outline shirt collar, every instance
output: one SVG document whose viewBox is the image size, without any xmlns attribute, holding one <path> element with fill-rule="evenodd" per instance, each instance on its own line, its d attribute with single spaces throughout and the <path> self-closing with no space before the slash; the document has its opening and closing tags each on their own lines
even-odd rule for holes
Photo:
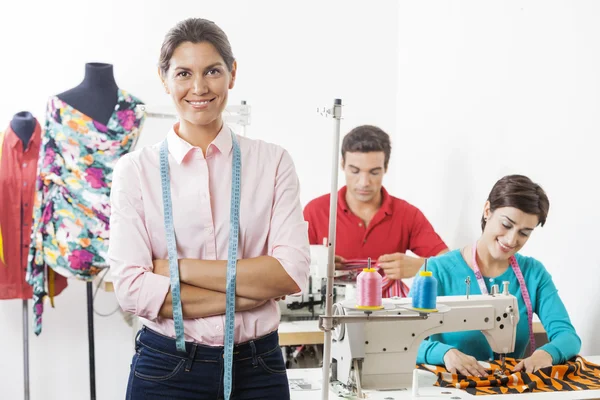
<svg viewBox="0 0 600 400">
<path fill-rule="evenodd" d="M 391 215 L 393 212 L 393 200 L 392 196 L 390 196 L 386 189 L 382 186 L 381 190 L 382 198 L 382 203 L 381 210 L 383 210 L 387 215 Z"/>
<path fill-rule="evenodd" d="M 390 216 L 393 212 L 393 203 L 392 198 L 384 187 L 381 187 L 382 203 L 380 209 L 381 211 Z M 346 212 L 350 211 L 346 201 L 345 196 L 347 192 L 347 186 L 343 186 L 338 192 L 338 204 L 342 209 L 342 210 Z"/>
<path fill-rule="evenodd" d="M 167 140 L 169 152 L 174 158 L 177 163 L 181 164 L 189 152 L 195 149 L 201 150 L 200 148 L 192 145 L 183 139 L 176 133 L 179 127 L 179 122 L 176 122 L 167 134 Z M 229 154 L 232 148 L 232 140 L 230 128 L 224 123 L 223 126 L 213 141 L 209 145 L 207 149 L 207 155 L 210 156 L 213 151 L 212 148 L 214 148 L 223 154 Z"/>
<path fill-rule="evenodd" d="M 14 149 L 17 145 L 22 144 L 21 140 L 13 130 L 9 124 L 8 128 L 5 132 L 5 140 L 7 143 L 7 145 Z M 32 135 L 28 142 L 27 147 L 28 148 L 31 146 L 37 145 L 41 139 L 41 127 L 39 123 L 36 118 L 36 124 Z M 21 149 L 26 150 L 23 146 Z"/>
</svg>

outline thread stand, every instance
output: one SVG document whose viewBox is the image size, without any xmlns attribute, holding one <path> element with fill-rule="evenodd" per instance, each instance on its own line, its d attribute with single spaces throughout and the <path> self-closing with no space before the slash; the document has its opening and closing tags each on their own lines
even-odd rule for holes
<svg viewBox="0 0 600 400">
<path fill-rule="evenodd" d="M 323 110 L 322 115 L 327 116 L 331 116 L 334 120 L 333 150 L 331 187 L 329 217 L 328 248 L 328 257 L 326 285 L 325 314 L 326 318 L 320 318 L 319 326 L 324 332 L 323 360 L 322 379 L 322 400 L 328 400 L 329 396 L 329 390 L 331 359 L 331 347 L 333 324 L 333 288 L 335 264 L 335 250 L 336 236 L 338 180 L 339 158 L 340 127 L 340 123 L 342 116 L 342 99 L 334 99 L 334 103 L 331 109 Z"/>
</svg>

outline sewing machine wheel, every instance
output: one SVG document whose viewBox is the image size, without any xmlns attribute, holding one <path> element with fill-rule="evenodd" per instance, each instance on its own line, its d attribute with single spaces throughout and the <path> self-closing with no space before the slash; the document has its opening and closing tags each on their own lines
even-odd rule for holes
<svg viewBox="0 0 600 400">
<path fill-rule="evenodd" d="M 339 341 L 343 339 L 345 334 L 345 323 L 341 323 L 333 329 L 332 334 L 332 338 L 335 340 Z M 335 303 L 333 306 L 332 314 L 333 316 L 340 315 L 342 316 L 346 314 L 343 306 L 339 303 Z"/>
</svg>

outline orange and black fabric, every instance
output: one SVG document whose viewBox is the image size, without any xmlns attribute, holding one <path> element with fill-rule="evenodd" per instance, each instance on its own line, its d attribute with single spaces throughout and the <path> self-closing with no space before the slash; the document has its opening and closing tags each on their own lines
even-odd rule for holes
<svg viewBox="0 0 600 400">
<path fill-rule="evenodd" d="M 437 375 L 436 386 L 457 388 L 462 389 L 473 395 L 507 394 L 543 392 L 594 390 L 600 389 L 600 366 L 589 362 L 582 357 L 578 356 L 564 364 L 544 368 L 532 373 L 527 373 L 523 371 L 515 372 L 513 370 L 520 360 L 506 358 L 505 370 L 502 370 L 500 361 L 489 362 L 490 375 L 481 378 L 450 373 L 444 367 L 424 364 L 417 365 L 418 369 L 429 371 Z"/>
</svg>

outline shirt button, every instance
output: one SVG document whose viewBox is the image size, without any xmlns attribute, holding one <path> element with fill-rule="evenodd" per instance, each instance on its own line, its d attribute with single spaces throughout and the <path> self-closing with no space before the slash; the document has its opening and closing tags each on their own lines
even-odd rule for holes
<svg viewBox="0 0 600 400">
<path fill-rule="evenodd" d="M 215 326 L 217 330 L 221 331 L 219 330 L 221 330 L 221 326 L 217 325 L 218 326 Z"/>
<path fill-rule="evenodd" d="M 27 167 L 27 163 L 23 163 L 22 167 L 23 165 L 23 168 Z"/>
<path fill-rule="evenodd" d="M 494 280 L 495 279 L 491 278 L 490 277 L 489 282 L 494 282 Z"/>
<path fill-rule="evenodd" d="M 208 234 L 212 234 L 213 233 L 213 229 L 209 227 L 205 228 L 205 230 Z"/>
<path fill-rule="evenodd" d="M 27 182 L 23 182 L 25 183 L 22 185 L 27 186 Z"/>
<path fill-rule="evenodd" d="M 361 227 L 364 225 L 362 223 L 358 223 L 358 226 Z"/>
</svg>

